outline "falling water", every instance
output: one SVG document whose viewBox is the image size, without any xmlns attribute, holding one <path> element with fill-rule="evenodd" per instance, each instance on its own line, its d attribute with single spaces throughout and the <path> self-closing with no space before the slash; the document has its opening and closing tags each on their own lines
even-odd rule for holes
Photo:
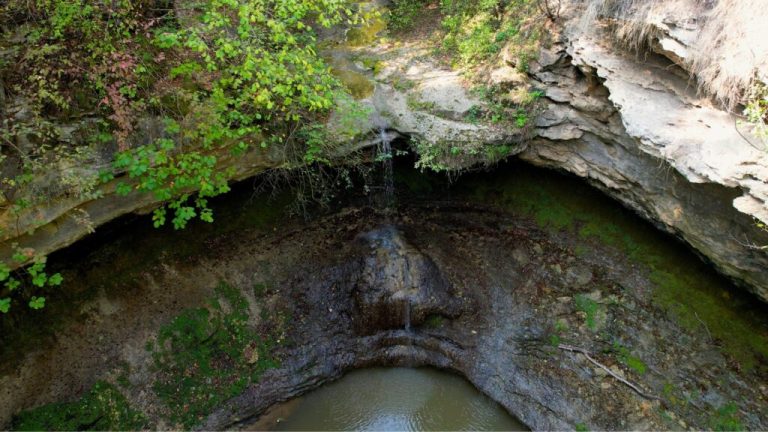
<svg viewBox="0 0 768 432">
<path fill-rule="evenodd" d="M 385 127 L 381 127 L 379 132 L 380 136 L 380 141 L 379 158 L 382 162 L 384 166 L 384 173 L 383 204 L 385 208 L 390 208 L 395 204 L 394 189 L 393 164 L 393 155 L 391 146 L 392 136 L 388 134 Z"/>
<path fill-rule="evenodd" d="M 404 325 L 406 333 L 411 331 L 411 304 L 410 300 L 407 296 L 403 301 L 404 301 Z"/>
</svg>

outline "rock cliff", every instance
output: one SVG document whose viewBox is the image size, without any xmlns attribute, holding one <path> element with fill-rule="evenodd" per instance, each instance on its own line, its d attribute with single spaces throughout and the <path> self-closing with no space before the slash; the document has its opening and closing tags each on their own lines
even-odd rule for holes
<svg viewBox="0 0 768 432">
<path fill-rule="evenodd" d="M 542 91 L 543 111 L 537 116 L 534 130 L 522 130 L 475 120 L 473 110 L 485 103 L 469 91 L 468 79 L 432 57 L 430 47 L 418 38 L 395 43 L 390 40 L 361 47 L 342 47 L 334 56 L 346 57 L 344 66 L 374 89 L 358 96 L 376 112 L 369 124 L 370 129 L 387 129 L 409 137 L 420 158 L 444 169 L 462 169 L 516 154 L 532 164 L 561 169 L 580 176 L 667 231 L 683 239 L 722 272 L 768 302 L 768 256 L 762 246 L 768 244 L 768 235 L 756 226 L 755 221 L 768 222 L 768 152 L 740 126 L 737 118 L 697 91 L 699 85 L 691 75 L 692 57 L 702 58 L 696 35 L 710 27 L 700 25 L 702 8 L 688 8 L 689 14 L 676 19 L 667 16 L 647 14 L 633 18 L 645 21 L 647 49 L 633 52 L 615 43 L 615 24 L 597 18 L 585 25 L 585 10 L 566 9 L 559 24 L 562 30 L 521 76 L 511 57 L 482 71 L 491 83 L 513 88 L 531 86 Z M 106 184 L 98 198 L 62 198 L 16 215 L 8 209 L 0 218 L 4 226 L 15 227 L 4 232 L 0 244 L 0 259 L 11 255 L 14 243 L 46 254 L 73 243 L 99 225 L 121 215 L 158 205 L 150 194 L 117 197 L 112 184 Z M 283 164 L 280 157 L 256 150 L 239 159 L 223 158 L 223 164 L 236 169 L 235 179 L 242 179 Z"/>
</svg>

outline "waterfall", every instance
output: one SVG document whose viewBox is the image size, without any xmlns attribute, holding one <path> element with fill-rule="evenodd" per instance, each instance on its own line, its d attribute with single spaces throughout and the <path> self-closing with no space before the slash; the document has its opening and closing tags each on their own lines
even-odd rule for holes
<svg viewBox="0 0 768 432">
<path fill-rule="evenodd" d="M 380 127 L 379 133 L 380 137 L 379 159 L 382 161 L 384 168 L 383 191 L 383 206 L 386 208 L 390 208 L 394 206 L 395 202 L 395 196 L 393 170 L 393 155 L 391 145 L 393 137 L 390 133 L 389 135 L 385 127 Z"/>
<path fill-rule="evenodd" d="M 407 297 L 404 300 L 404 327 L 406 332 L 410 332 L 411 330 L 411 304 L 410 299 L 411 298 Z"/>
</svg>

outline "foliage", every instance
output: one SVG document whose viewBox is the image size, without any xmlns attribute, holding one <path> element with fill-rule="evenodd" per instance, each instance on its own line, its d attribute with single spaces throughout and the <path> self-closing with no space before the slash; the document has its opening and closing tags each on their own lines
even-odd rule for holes
<svg viewBox="0 0 768 432">
<path fill-rule="evenodd" d="M 440 0 L 439 4 L 442 17 L 441 26 L 445 34 L 442 40 L 442 50 L 453 57 L 457 65 L 473 67 L 488 61 L 501 52 L 504 45 L 509 46 L 511 55 L 519 59 L 518 64 L 521 71 L 527 70 L 527 63 L 537 55 L 538 45 L 545 34 L 543 27 L 546 21 L 541 17 L 548 9 L 539 9 L 540 0 L 482 0 L 478 1 L 462 0 Z M 396 31 L 405 30 L 413 26 L 419 14 L 432 0 L 395 0 L 392 5 L 389 21 L 390 28 Z"/>
<path fill-rule="evenodd" d="M 393 1 L 390 7 L 390 13 L 388 19 L 388 26 L 391 30 L 398 31 L 406 30 L 412 27 L 420 13 L 422 12 L 426 2 L 422 0 L 393 0 Z"/>
<path fill-rule="evenodd" d="M 246 152 L 275 145 L 289 147 L 293 162 L 327 162 L 333 150 L 329 140 L 320 146 L 317 139 L 301 142 L 307 135 L 295 131 L 316 128 L 326 120 L 330 110 L 347 93 L 318 52 L 316 29 L 343 23 L 360 24 L 363 19 L 348 0 L 218 0 L 174 7 L 169 0 L 118 0 L 110 3 L 85 0 L 10 0 L 0 5 L 0 118 L 0 210 L 15 218 L 29 222 L 33 208 L 61 195 L 93 200 L 109 189 L 120 195 L 148 193 L 168 205 L 155 210 L 152 223 L 158 227 L 169 221 L 179 230 L 195 217 L 211 223 L 214 217 L 207 200 L 230 189 L 227 182 L 235 170 L 223 170 L 223 160 L 240 157 Z M 40 269 L 31 266 L 33 285 L 40 286 Z M 71 216 L 92 229 L 86 213 Z M 46 299 L 35 296 L 29 306 L 42 307 Z M 7 297 L 0 299 L 0 310 L 8 310 L 10 303 Z M 22 231 L 34 230 L 41 221 L 22 226 Z M 19 263 L 7 262 L 2 267 L 15 268 Z"/>
<path fill-rule="evenodd" d="M 744 112 L 748 122 L 754 126 L 753 133 L 758 137 L 762 139 L 768 143 L 768 85 L 757 82 L 750 89 L 746 97 L 747 101 Z"/>
<path fill-rule="evenodd" d="M 76 142 L 89 143 L 91 136 L 86 131 L 94 126 L 85 123 L 72 134 L 58 125 L 64 122 L 71 122 L 84 113 L 110 121 L 118 145 L 124 147 L 133 126 L 131 117 L 146 107 L 138 92 L 141 81 L 147 79 L 148 69 L 142 56 L 149 55 L 142 47 L 148 40 L 146 30 L 158 21 L 150 1 L 119 1 L 107 6 L 84 0 L 11 0 L 0 6 L 0 27 L 4 29 L 0 43 L 8 47 L 0 64 L 0 80 L 6 82 L 9 100 L 23 105 L 10 107 L 16 114 L 4 113 L 0 133 L 5 161 L 3 182 L 5 197 L 18 202 L 19 197 L 32 201 L 42 199 L 54 192 L 84 194 L 92 192 L 96 182 L 96 174 L 83 171 L 79 163 L 92 161 L 95 152 L 76 147 Z M 60 191 L 38 191 L 33 181 L 35 177 L 49 173 L 51 165 L 58 167 Z"/>
<path fill-rule="evenodd" d="M 408 94 L 407 99 L 407 104 L 410 109 L 416 111 L 430 112 L 435 110 L 436 106 L 436 103 L 431 101 L 424 101 L 420 100 L 418 96 L 413 94 Z"/>
<path fill-rule="evenodd" d="M 542 110 L 539 101 L 543 94 L 540 90 L 520 89 L 510 93 L 505 92 L 499 85 L 493 86 L 476 86 L 472 92 L 483 100 L 484 105 L 470 109 L 467 114 L 470 121 L 475 121 L 479 118 L 494 124 L 499 124 L 509 127 L 514 127 L 521 130 L 525 133 L 529 133 L 532 127 L 531 120 Z"/>
<path fill-rule="evenodd" d="M 231 174 L 217 170 L 217 159 L 212 150 L 221 149 L 241 153 L 257 142 L 262 147 L 292 140 L 292 131 L 323 115 L 332 107 L 340 91 L 339 84 L 317 52 L 315 34 L 309 19 L 326 28 L 354 16 L 342 0 L 239 1 L 220 0 L 206 3 L 196 25 L 157 29 L 153 43 L 179 61 L 170 71 L 171 77 L 183 77 L 192 81 L 195 89 L 191 100 L 201 114 L 183 118 L 184 127 L 169 119 L 166 131 L 176 139 L 163 138 L 154 143 L 117 157 L 115 168 L 141 178 L 133 189 L 155 193 L 160 200 L 173 200 L 169 206 L 174 212 L 173 223 L 175 228 L 183 228 L 188 220 L 196 216 L 207 222 L 213 221 L 207 198 L 229 191 L 225 181 Z M 201 149 L 173 153 L 179 143 L 197 143 Z M 161 225 L 166 221 L 166 210 L 155 211 L 154 224 Z M 188 193 L 195 190 L 199 191 L 194 199 Z"/>
<path fill-rule="evenodd" d="M 144 415 L 132 409 L 125 397 L 114 386 L 100 381 L 93 386 L 90 391 L 75 402 L 50 404 L 17 414 L 12 421 L 12 429 L 33 431 L 46 430 L 60 430 L 64 431 L 87 430 L 140 430 L 148 428 L 148 422 Z"/>
<path fill-rule="evenodd" d="M 444 171 L 455 173 L 470 169 L 470 167 L 480 165 L 488 166 L 510 155 L 514 147 L 506 144 L 493 144 L 454 142 L 445 141 L 441 142 L 434 142 L 423 139 L 417 139 L 411 138 L 411 144 L 419 157 L 414 166 L 422 171 L 427 170 L 438 172 Z"/>
<path fill-rule="evenodd" d="M 30 291 L 34 289 L 50 288 L 61 285 L 63 278 L 59 272 L 49 275 L 46 271 L 46 258 L 35 254 L 31 248 L 21 249 L 17 247 L 11 259 L 18 265 L 29 264 L 14 270 L 0 260 L 0 283 L 3 283 L 0 300 L 0 313 L 5 314 L 9 312 L 12 302 L 12 295 L 16 297 L 23 296 L 22 291 Z M 33 309 L 42 309 L 45 305 L 46 297 L 38 296 L 33 296 L 29 299 L 28 306 Z"/>
<path fill-rule="evenodd" d="M 186 310 L 159 330 L 153 355 L 155 368 L 159 371 L 159 377 L 155 384 L 155 392 L 169 410 L 170 419 L 186 428 L 192 427 L 224 401 L 241 393 L 250 384 L 257 381 L 265 369 L 277 366 L 277 362 L 269 355 L 274 342 L 269 338 L 262 337 L 249 325 L 248 302 L 236 289 L 223 283 L 216 288 L 217 297 L 212 299 L 208 307 Z"/>
<path fill-rule="evenodd" d="M 465 66 L 474 66 L 487 61 L 500 52 L 504 46 L 508 47 L 511 57 L 518 58 L 517 65 L 521 71 L 526 71 L 528 62 L 536 56 L 539 44 L 544 34 L 544 20 L 540 19 L 539 13 L 533 0 L 514 0 L 510 1 L 494 0 L 469 1 L 465 0 L 441 0 L 441 9 L 443 16 L 442 26 L 446 33 L 443 42 L 443 49 L 450 54 L 454 55 L 458 64 Z"/>
</svg>

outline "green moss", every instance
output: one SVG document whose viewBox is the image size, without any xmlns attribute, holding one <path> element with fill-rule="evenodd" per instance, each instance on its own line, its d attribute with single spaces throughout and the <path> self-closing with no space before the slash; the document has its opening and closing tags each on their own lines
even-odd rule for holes
<svg viewBox="0 0 768 432">
<path fill-rule="evenodd" d="M 441 327 L 444 323 L 445 319 L 441 316 L 437 314 L 433 314 L 428 316 L 425 320 L 424 325 L 428 328 L 433 329 Z"/>
<path fill-rule="evenodd" d="M 639 358 L 633 355 L 628 348 L 621 345 L 617 343 L 613 343 L 613 350 L 618 360 L 623 364 L 632 370 L 640 374 L 644 374 L 647 369 L 647 365 Z"/>
<path fill-rule="evenodd" d="M 579 250 L 579 255 L 586 255 L 591 248 L 590 243 L 595 242 L 614 247 L 647 270 L 654 285 L 653 300 L 672 315 L 685 328 L 704 337 L 710 335 L 718 341 L 725 353 L 735 360 L 746 370 L 757 368 L 768 371 L 768 365 L 760 360 L 768 357 L 768 323 L 762 310 L 754 305 L 756 300 L 735 288 L 686 248 L 597 191 L 569 177 L 553 175 L 541 176 L 531 169 L 516 166 L 517 173 L 501 174 L 494 182 L 486 180 L 466 183 L 467 193 L 478 201 L 494 203 L 512 212 L 532 217 L 540 227 L 553 232 L 567 231 L 579 235 L 585 242 Z"/>
<path fill-rule="evenodd" d="M 561 319 L 559 319 L 554 323 L 554 328 L 557 333 L 561 333 L 565 331 L 569 328 L 568 324 L 565 320 Z"/>
<path fill-rule="evenodd" d="M 739 411 L 738 406 L 732 402 L 721 407 L 715 412 L 710 420 L 711 428 L 716 431 L 744 431 L 746 429 L 739 417 Z"/>
<path fill-rule="evenodd" d="M 417 96 L 413 94 L 409 94 L 407 97 L 407 104 L 410 109 L 416 111 L 421 111 L 430 112 L 435 110 L 436 106 L 435 102 L 428 101 L 424 101 L 420 100 Z"/>
<path fill-rule="evenodd" d="M 155 367 L 160 373 L 154 387 L 157 396 L 166 405 L 168 418 L 187 429 L 200 422 L 203 418 L 228 399 L 242 393 L 249 384 L 256 382 L 265 370 L 277 366 L 277 361 L 270 355 L 274 344 L 272 338 L 260 335 L 249 325 L 248 304 L 246 299 L 234 288 L 222 283 L 216 290 L 217 294 L 207 307 L 186 310 L 158 331 L 156 347 L 153 354 Z"/>
<path fill-rule="evenodd" d="M 560 345 L 561 341 L 560 335 L 552 334 L 549 337 L 549 342 L 550 346 L 554 347 L 558 347 Z"/>
<path fill-rule="evenodd" d="M 48 404 L 16 415 L 12 422 L 12 430 L 63 430 L 67 431 L 80 430 L 139 430 L 148 428 L 148 421 L 144 415 L 132 409 L 123 395 L 113 386 L 104 382 L 97 382 L 90 391 L 75 402 Z"/>
<path fill-rule="evenodd" d="M 332 71 L 333 75 L 337 77 L 344 85 L 355 99 L 363 99 L 373 94 L 374 88 L 373 82 L 364 75 L 354 71 L 343 69 L 333 68 Z"/>
<path fill-rule="evenodd" d="M 377 58 L 373 57 L 362 57 L 358 59 L 366 69 L 372 71 L 374 75 L 378 75 L 384 67 L 385 63 L 381 60 Z"/>
<path fill-rule="evenodd" d="M 589 428 L 583 423 L 577 423 L 575 426 L 575 431 L 578 432 L 589 432 Z"/>
<path fill-rule="evenodd" d="M 365 25 L 349 29 L 346 34 L 346 41 L 349 46 L 356 47 L 368 45 L 374 42 L 378 38 L 378 34 L 387 28 L 387 24 L 385 20 L 380 17 L 373 17 L 368 20 Z"/>
<path fill-rule="evenodd" d="M 583 294 L 579 294 L 574 297 L 575 307 L 586 315 L 586 324 L 589 329 L 593 330 L 597 329 L 598 314 L 600 313 L 600 305 L 595 301 Z"/>
<path fill-rule="evenodd" d="M 265 295 L 268 289 L 266 284 L 262 283 L 256 283 L 253 288 L 254 294 L 254 296 L 258 299 L 263 298 Z"/>
</svg>

